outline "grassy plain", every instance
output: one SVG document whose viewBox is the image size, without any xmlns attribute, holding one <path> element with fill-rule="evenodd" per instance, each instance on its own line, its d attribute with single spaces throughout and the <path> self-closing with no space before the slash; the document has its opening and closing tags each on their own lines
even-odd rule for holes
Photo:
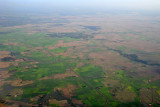
<svg viewBox="0 0 160 107">
<path fill-rule="evenodd" d="M 151 104 L 156 107 L 158 107 L 160 103 L 160 76 L 159 72 L 160 64 L 160 44 L 159 31 L 160 27 L 159 24 L 151 23 L 158 19 L 155 17 L 136 15 L 129 14 L 131 15 L 104 15 L 88 16 L 84 18 L 86 16 L 68 16 L 44 17 L 42 16 L 38 18 L 31 16 L 26 18 L 22 17 L 19 23 L 12 23 L 17 22 L 16 17 L 12 22 L 8 22 L 8 25 L 1 22 L 0 31 L 0 103 L 11 105 L 36 106 L 66 106 L 103 107 L 107 105 L 110 107 L 139 107 Z"/>
</svg>

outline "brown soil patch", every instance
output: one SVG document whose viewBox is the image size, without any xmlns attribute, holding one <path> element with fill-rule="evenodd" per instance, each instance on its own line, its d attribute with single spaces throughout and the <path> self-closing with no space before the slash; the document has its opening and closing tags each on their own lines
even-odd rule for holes
<svg viewBox="0 0 160 107">
<path fill-rule="evenodd" d="M 19 43 L 9 42 L 11 43 L 5 43 L 2 45 L 14 45 L 12 46 L 21 45 Z"/>
<path fill-rule="evenodd" d="M 40 62 L 30 62 L 30 64 L 38 64 Z"/>
<path fill-rule="evenodd" d="M 59 87 L 54 88 L 54 93 L 56 90 L 61 91 L 62 91 L 65 97 L 70 98 L 72 98 L 70 97 L 74 95 L 74 91 L 77 87 L 74 85 L 70 84 L 68 85 L 67 86 L 63 88 Z"/>
<path fill-rule="evenodd" d="M 136 94 L 132 92 L 130 92 L 130 91 L 125 89 L 124 91 L 120 91 L 120 90 L 116 93 L 114 98 L 122 102 L 134 102 L 135 100 Z"/>
<path fill-rule="evenodd" d="M 28 35 L 31 35 L 37 33 L 37 31 L 30 31 L 25 33 Z"/>
<path fill-rule="evenodd" d="M 24 62 L 24 59 L 16 59 L 15 62 Z"/>
<path fill-rule="evenodd" d="M 8 74 L 8 71 L 1 71 L 0 74 L 0 80 L 7 78 L 11 75 Z"/>
<path fill-rule="evenodd" d="M 80 46 L 88 44 L 90 44 L 90 42 L 88 41 L 75 41 L 67 43 L 64 43 L 64 41 L 60 40 L 57 44 L 53 46 L 49 46 L 48 49 L 54 49 L 58 47 L 67 47 Z"/>
<path fill-rule="evenodd" d="M 76 75 L 73 71 L 69 70 L 68 69 L 65 73 L 53 75 L 55 76 L 52 78 L 57 79 L 62 79 L 68 77 L 78 77 L 78 75 Z"/>
<path fill-rule="evenodd" d="M 9 43 L 3 43 L 3 45 L 9 45 Z"/>
<path fill-rule="evenodd" d="M 32 51 L 28 51 L 24 52 L 21 52 L 21 54 L 30 55 L 30 52 Z"/>
<path fill-rule="evenodd" d="M 72 101 L 74 104 L 79 104 L 79 105 L 83 104 L 82 101 L 83 100 L 78 100 L 73 98 Z"/>
<path fill-rule="evenodd" d="M 107 38 L 112 38 L 110 40 L 105 42 L 104 45 L 111 48 L 115 49 L 117 47 L 121 46 L 125 46 L 130 49 L 135 49 L 140 51 L 151 52 L 160 52 L 159 49 L 160 51 L 160 44 L 159 44 L 155 42 L 147 41 L 143 41 L 138 39 L 137 41 L 137 39 L 127 40 L 121 38 L 121 37 L 117 35 L 118 36 L 110 37 Z"/>
<path fill-rule="evenodd" d="M 47 28 L 48 32 L 53 33 L 58 33 L 56 32 L 61 33 L 65 33 L 76 32 L 76 30 L 72 27 L 73 28 L 61 26 L 55 26 L 57 27 L 53 27 L 49 29 L 48 30 Z"/>
<path fill-rule="evenodd" d="M 89 44 L 91 43 L 88 41 L 75 41 L 67 43 L 62 42 L 64 41 L 59 41 L 58 45 L 57 43 L 56 46 L 60 47 L 58 46 L 64 47 L 68 47 L 79 46 Z"/>
<path fill-rule="evenodd" d="M 33 65 L 33 67 L 37 67 L 37 65 Z"/>
<path fill-rule="evenodd" d="M 51 50 L 57 48 L 54 46 L 49 46 L 48 49 Z"/>
<path fill-rule="evenodd" d="M 0 62 L 0 68 L 6 68 L 10 66 L 11 62 Z"/>
<path fill-rule="evenodd" d="M 160 44 L 155 43 L 150 41 L 143 41 L 137 40 L 133 40 L 129 42 L 124 42 L 120 45 L 123 45 L 132 48 L 130 49 L 135 49 L 148 52 L 160 52 Z"/>
<path fill-rule="evenodd" d="M 44 48 L 42 47 L 35 47 L 36 50 L 40 50 Z"/>
<path fill-rule="evenodd" d="M 35 81 L 24 81 L 20 79 L 16 80 L 7 82 L 9 83 L 13 86 L 22 86 L 30 84 L 34 82 Z"/>
<path fill-rule="evenodd" d="M 1 55 L 0 53 L 0 59 L 7 57 L 11 57 L 12 56 L 7 54 L 3 54 Z"/>
<path fill-rule="evenodd" d="M 0 51 L 0 59 L 7 57 L 11 57 L 10 52 L 8 51 Z"/>
<path fill-rule="evenodd" d="M 15 46 L 20 44 L 18 43 L 9 43 L 9 45 L 14 45 Z"/>
<path fill-rule="evenodd" d="M 32 102 L 37 102 L 41 96 L 42 98 L 43 96 L 44 95 L 40 95 L 35 97 L 34 97 L 29 100 Z"/>
<path fill-rule="evenodd" d="M 118 80 L 110 79 L 105 79 L 103 82 L 104 86 L 109 87 L 116 87 L 120 85 L 119 81 Z"/>
<path fill-rule="evenodd" d="M 14 66 L 18 66 L 18 65 L 20 62 L 24 62 L 24 59 L 17 59 L 12 63 Z"/>
<path fill-rule="evenodd" d="M 10 106 L 0 103 L 0 107 L 12 107 Z"/>
<path fill-rule="evenodd" d="M 63 88 L 62 91 L 65 97 L 70 98 L 71 98 L 72 95 L 71 94 L 69 89 L 67 88 Z"/>
<path fill-rule="evenodd" d="M 10 52 L 8 51 L 0 51 L 0 54 L 3 55 L 10 55 Z"/>
<path fill-rule="evenodd" d="M 91 43 L 88 41 L 75 41 L 67 43 L 64 43 L 61 39 L 57 44 L 53 46 L 50 46 L 47 48 L 51 50 L 59 47 L 71 47 L 69 48 L 64 52 L 60 53 L 55 53 L 53 52 L 52 54 L 56 55 L 54 56 L 61 55 L 65 57 L 69 56 L 69 57 L 73 58 L 77 58 L 78 57 L 82 59 L 84 59 L 84 53 L 88 51 L 89 50 L 85 48 L 87 47 L 84 45 L 89 44 Z M 83 51 L 80 52 L 81 48 Z"/>
<path fill-rule="evenodd" d="M 122 69 L 118 67 L 124 66 L 126 70 L 127 69 L 130 70 L 132 68 L 133 64 L 128 59 L 121 56 L 117 53 L 115 52 L 105 51 L 107 52 L 99 52 L 91 53 L 88 55 L 90 59 L 91 57 L 93 60 L 91 63 L 101 66 L 103 69 L 104 70 L 111 71 L 115 71 L 120 69 Z"/>
<path fill-rule="evenodd" d="M 9 103 L 13 105 L 10 107 L 21 107 L 19 106 L 28 107 L 38 107 L 38 105 L 31 104 L 20 101 L 10 100 L 5 100 L 6 103 Z"/>
<path fill-rule="evenodd" d="M 149 81 L 152 82 L 158 80 L 160 80 L 160 75 L 156 75 Z"/>
<path fill-rule="evenodd" d="M 78 75 L 76 75 L 73 71 L 69 70 L 68 70 L 64 73 L 60 74 L 56 74 L 53 76 L 41 78 L 40 80 L 53 79 L 63 79 L 67 77 L 78 77 Z"/>
<path fill-rule="evenodd" d="M 68 106 L 68 101 L 66 100 L 61 100 L 59 101 L 55 99 L 49 99 L 49 104 L 56 104 L 63 107 L 68 107 L 69 105 Z"/>
<path fill-rule="evenodd" d="M 99 39 L 97 40 L 101 39 L 99 40 L 104 39 L 102 40 L 106 39 L 106 36 L 102 35 L 98 34 L 100 35 L 95 35 L 93 39 Z"/>
<path fill-rule="evenodd" d="M 56 90 L 60 91 L 63 89 L 59 87 L 55 87 L 57 88 L 54 88 L 54 92 L 58 91 Z"/>
<path fill-rule="evenodd" d="M 70 98 L 71 98 L 71 95 L 72 97 L 74 93 L 73 92 L 76 88 L 76 86 L 71 84 L 69 85 L 65 88 L 62 89 L 62 91 L 65 97 Z"/>
</svg>

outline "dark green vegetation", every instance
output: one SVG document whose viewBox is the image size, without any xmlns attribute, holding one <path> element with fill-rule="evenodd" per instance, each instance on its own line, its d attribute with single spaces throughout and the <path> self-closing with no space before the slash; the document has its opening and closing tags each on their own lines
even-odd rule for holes
<svg viewBox="0 0 160 107">
<path fill-rule="evenodd" d="M 57 33 L 53 34 L 47 34 L 51 37 L 56 38 L 62 38 L 67 37 L 77 39 L 86 39 L 93 38 L 93 36 L 84 34 L 82 33 Z"/>
<path fill-rule="evenodd" d="M 159 65 L 158 61 L 159 51 L 147 50 L 142 50 L 135 48 L 131 48 L 125 44 L 132 42 L 132 38 L 134 41 L 134 36 L 125 36 L 128 35 L 139 35 L 142 33 L 132 31 L 116 32 L 98 33 L 98 37 L 94 31 L 102 30 L 100 26 L 80 26 L 82 31 L 68 32 L 69 31 L 56 33 L 56 31 L 51 32 L 46 30 L 40 30 L 44 28 L 40 25 L 44 23 L 44 26 L 52 27 L 56 25 L 61 28 L 63 24 L 72 23 L 66 18 L 57 18 L 54 24 L 46 25 L 52 20 L 49 18 L 43 18 L 40 20 L 23 17 L 10 17 L 14 19 L 7 17 L 1 17 L 3 27 L 18 25 L 23 25 L 31 23 L 38 24 L 43 28 L 27 25 L 21 28 L 5 28 L 0 33 L 0 78 L 0 99 L 0 103 L 6 102 L 10 105 L 16 103 L 13 101 L 23 102 L 22 106 L 54 106 L 52 107 L 67 106 L 104 107 L 107 105 L 110 107 L 140 107 L 151 104 L 155 107 L 159 106 L 160 102 Z M 153 63 L 147 55 L 151 57 L 154 56 Z M 9 20 L 8 24 L 5 20 Z M 126 42 L 127 39 L 130 42 Z"/>
<path fill-rule="evenodd" d="M 122 52 L 121 50 L 111 49 L 112 50 L 117 52 L 124 57 L 125 57 L 133 61 L 134 61 L 144 64 L 154 66 L 160 66 L 160 64 L 158 63 L 151 63 L 151 61 L 147 61 L 139 59 L 137 55 L 135 54 L 127 54 Z"/>
<path fill-rule="evenodd" d="M 14 61 L 15 59 L 16 58 L 8 57 L 4 57 L 6 58 L 2 58 L 1 61 L 5 62 L 6 61 Z"/>
<path fill-rule="evenodd" d="M 60 48 L 53 49 L 52 52 L 60 53 L 64 52 L 69 48 L 67 47 L 58 47 Z"/>
</svg>

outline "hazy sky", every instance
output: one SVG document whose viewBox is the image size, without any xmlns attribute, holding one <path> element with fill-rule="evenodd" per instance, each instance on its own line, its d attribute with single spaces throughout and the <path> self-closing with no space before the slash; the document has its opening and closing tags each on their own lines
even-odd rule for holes
<svg viewBox="0 0 160 107">
<path fill-rule="evenodd" d="M 107 8 L 114 9 L 131 9 L 148 10 L 160 10 L 160 0 L 0 0 L 0 9 L 6 9 L 19 8 L 17 9 L 24 8 L 37 8 L 35 9 L 41 8 L 41 9 L 45 8 L 49 8 L 60 7 L 60 8 L 65 7 L 84 8 L 82 7 L 94 8 L 98 8 L 109 9 Z"/>
</svg>

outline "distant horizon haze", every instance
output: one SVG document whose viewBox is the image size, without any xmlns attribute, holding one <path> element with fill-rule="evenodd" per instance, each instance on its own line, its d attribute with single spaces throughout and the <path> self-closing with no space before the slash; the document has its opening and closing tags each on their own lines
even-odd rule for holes
<svg viewBox="0 0 160 107">
<path fill-rule="evenodd" d="M 38 12 L 45 11 L 53 11 L 64 10 L 64 11 L 68 9 L 69 10 L 75 11 L 76 10 L 92 10 L 93 8 L 93 12 L 95 10 L 99 11 L 98 10 L 104 11 L 107 10 L 124 10 L 129 11 L 127 10 L 144 11 L 153 11 L 160 12 L 160 0 L 0 0 L 0 12 L 16 12 L 20 11 L 23 12 L 40 11 Z"/>
</svg>

